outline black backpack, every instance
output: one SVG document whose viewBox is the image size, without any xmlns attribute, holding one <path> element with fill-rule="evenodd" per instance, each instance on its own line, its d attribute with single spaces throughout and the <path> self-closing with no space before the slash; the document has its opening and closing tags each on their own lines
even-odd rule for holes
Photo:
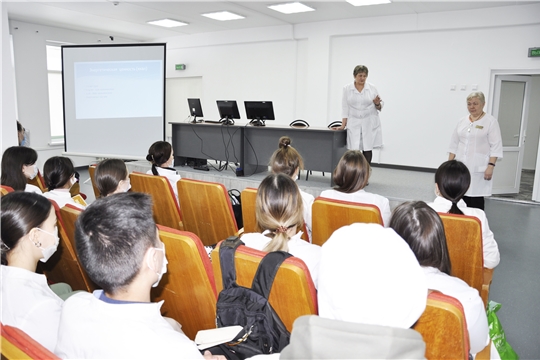
<svg viewBox="0 0 540 360">
<path fill-rule="evenodd" d="M 253 279 L 252 287 L 248 288 L 237 285 L 234 257 L 237 246 L 245 245 L 237 236 L 230 237 L 221 244 L 219 255 L 220 259 L 223 283 L 223 289 L 219 294 L 217 304 L 216 323 L 218 328 L 228 326 L 239 325 L 244 328 L 235 339 L 225 345 L 227 349 L 234 353 L 238 358 L 242 359 L 259 354 L 279 353 L 289 342 L 290 336 L 289 332 L 277 314 L 268 302 L 268 297 L 276 274 L 283 261 L 292 255 L 282 251 L 270 252 L 262 260 Z"/>
</svg>

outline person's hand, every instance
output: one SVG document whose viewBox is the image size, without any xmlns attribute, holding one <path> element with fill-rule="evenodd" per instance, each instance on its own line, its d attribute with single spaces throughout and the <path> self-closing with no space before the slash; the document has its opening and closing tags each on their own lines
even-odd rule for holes
<svg viewBox="0 0 540 360">
<path fill-rule="evenodd" d="M 493 179 L 492 178 L 494 167 L 490 165 L 489 164 L 484 173 L 484 179 L 489 181 L 489 180 Z"/>
<path fill-rule="evenodd" d="M 203 357 L 208 360 L 226 360 L 226 357 L 223 355 L 214 355 L 209 351 L 207 349 L 204 353 Z"/>
<path fill-rule="evenodd" d="M 380 104 L 382 100 L 380 98 L 378 94 L 373 100 L 373 102 L 375 105 L 376 106 L 380 105 Z"/>
</svg>

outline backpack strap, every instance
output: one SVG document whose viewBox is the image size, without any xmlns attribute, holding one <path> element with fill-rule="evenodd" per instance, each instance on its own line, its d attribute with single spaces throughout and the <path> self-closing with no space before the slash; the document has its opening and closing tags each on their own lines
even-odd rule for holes
<svg viewBox="0 0 540 360">
<path fill-rule="evenodd" d="M 222 275 L 223 289 L 227 289 L 233 286 L 236 282 L 235 256 L 235 252 L 239 245 L 245 245 L 238 236 L 231 236 L 222 242 L 220 246 L 219 254 L 220 260 L 220 264 Z"/>
<path fill-rule="evenodd" d="M 268 299 L 275 277 L 279 268 L 284 261 L 293 255 L 283 251 L 275 251 L 267 254 L 262 260 L 258 267 L 254 278 L 252 284 L 252 289 L 261 295 Z"/>
</svg>

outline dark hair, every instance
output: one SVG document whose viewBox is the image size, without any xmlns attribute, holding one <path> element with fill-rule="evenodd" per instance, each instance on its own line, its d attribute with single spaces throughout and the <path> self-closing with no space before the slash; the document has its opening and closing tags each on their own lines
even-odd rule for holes
<svg viewBox="0 0 540 360">
<path fill-rule="evenodd" d="M 421 266 L 427 266 L 436 268 L 449 275 L 451 274 L 451 264 L 447 246 L 445 233 L 443 223 L 436 211 L 422 201 L 405 202 L 394 209 L 390 223 L 390 227 L 406 241 L 415 255 L 418 261 Z"/>
<path fill-rule="evenodd" d="M 464 214 L 458 207 L 457 204 L 463 197 L 469 188 L 471 180 L 471 175 L 466 165 L 459 161 L 455 160 L 449 160 L 440 165 L 435 174 L 435 182 L 437 185 L 441 196 L 453 203 L 448 213 L 455 214 Z"/>
<path fill-rule="evenodd" d="M 291 139 L 286 136 L 282 136 L 279 140 L 278 148 L 273 154 L 270 160 L 269 166 L 271 167 L 273 173 L 277 174 L 282 173 L 286 174 L 292 177 L 296 171 L 298 169 L 302 170 L 304 165 L 302 157 L 299 153 L 295 148 L 291 146 Z"/>
<path fill-rule="evenodd" d="M 361 73 L 365 73 L 367 77 L 368 73 L 368 68 L 366 66 L 362 65 L 358 65 L 354 68 L 353 72 L 353 76 L 356 77 L 357 74 Z"/>
<path fill-rule="evenodd" d="M 258 189 L 256 203 L 256 212 L 257 224 L 261 230 L 269 230 L 273 232 L 273 237 L 269 244 L 265 247 L 264 251 L 278 251 L 276 250 L 288 251 L 288 243 L 289 237 L 284 230 L 296 225 L 300 229 L 303 225 L 303 201 L 299 190 L 294 180 L 289 176 L 285 174 L 269 174 L 261 183 Z"/>
<path fill-rule="evenodd" d="M 172 145 L 165 141 L 157 141 L 151 145 L 148 151 L 148 155 L 146 156 L 146 160 L 152 162 L 152 173 L 155 175 L 159 175 L 159 174 L 155 166 L 160 167 L 170 159 L 172 151 Z"/>
<path fill-rule="evenodd" d="M 23 165 L 33 165 L 37 161 L 38 155 L 34 149 L 22 146 L 13 146 L 6 149 L 2 157 L 1 169 L 2 175 L 1 173 L 0 183 L 11 187 L 15 190 L 24 191 L 27 183 L 27 179 L 22 170 Z"/>
<path fill-rule="evenodd" d="M 335 189 L 341 192 L 348 193 L 352 193 L 363 189 L 367 184 L 369 180 L 371 168 L 368 162 L 360 150 L 348 150 L 341 158 L 333 173 L 333 180 L 336 185 Z"/>
<path fill-rule="evenodd" d="M 75 242 L 77 253 L 82 266 L 88 274 L 91 279 L 107 293 L 114 294 L 122 288 L 130 284 L 139 272 L 147 249 L 157 245 L 156 225 L 153 219 L 152 210 L 152 201 L 149 195 L 141 193 L 118 193 L 110 196 L 97 199 L 83 211 L 76 221 Z"/>
<path fill-rule="evenodd" d="M 51 202 L 46 198 L 41 195 L 34 193 L 17 191 L 7 194 L 0 198 L 1 210 L 1 219 L 0 223 L 1 231 L 1 242 L 0 246 L 1 250 L 1 261 L 2 265 L 7 265 L 7 259 L 6 254 L 17 246 L 20 239 L 30 232 L 33 228 L 41 226 L 47 219 L 52 208 Z"/>
<path fill-rule="evenodd" d="M 75 173 L 74 166 L 70 158 L 59 156 L 55 156 L 50 158 L 45 162 L 43 170 L 44 174 L 43 174 L 45 183 L 49 191 L 59 188 L 63 188 Z"/>
<path fill-rule="evenodd" d="M 120 181 L 124 180 L 128 177 L 128 172 L 127 168 L 125 164 L 122 160 L 116 159 L 107 159 L 100 162 L 97 166 L 95 170 L 95 181 L 101 197 L 105 197 L 115 192 L 118 187 Z"/>
</svg>

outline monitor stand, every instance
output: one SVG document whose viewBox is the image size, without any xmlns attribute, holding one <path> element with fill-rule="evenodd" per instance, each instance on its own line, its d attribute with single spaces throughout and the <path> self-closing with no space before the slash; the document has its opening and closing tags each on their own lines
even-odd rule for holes
<svg viewBox="0 0 540 360">
<path fill-rule="evenodd" d="M 222 123 L 222 125 L 234 125 L 234 120 L 231 118 L 227 118 L 229 117 L 221 119 L 220 118 L 220 123 Z"/>
<path fill-rule="evenodd" d="M 261 119 L 253 119 L 250 121 L 250 125 L 255 126 L 265 126 L 265 121 Z"/>
<path fill-rule="evenodd" d="M 196 116 L 194 116 L 192 121 L 190 123 L 194 124 L 199 122 L 203 122 L 202 118 L 201 120 L 200 118 L 198 121 Z"/>
</svg>

